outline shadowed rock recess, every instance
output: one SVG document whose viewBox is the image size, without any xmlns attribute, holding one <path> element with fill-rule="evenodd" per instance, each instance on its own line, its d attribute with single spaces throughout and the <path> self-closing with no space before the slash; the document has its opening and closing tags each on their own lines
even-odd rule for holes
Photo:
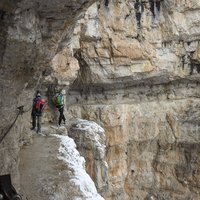
<svg viewBox="0 0 200 200">
<path fill-rule="evenodd" d="M 200 0 L 194 0 L 80 0 L 0 0 L 0 78 L 1 104 L 0 135 L 0 175 L 11 174 L 13 184 L 16 189 L 31 200 L 35 200 L 31 185 L 36 185 L 34 191 L 38 190 L 37 199 L 92 199 L 96 198 L 110 200 L 200 200 L 200 194 L 200 15 Z M 68 137 L 63 141 L 68 141 L 75 148 L 71 138 L 75 141 L 80 155 L 81 169 L 86 170 L 94 182 L 92 191 L 84 193 L 90 187 L 82 187 L 74 182 L 79 176 L 86 177 L 85 173 L 81 175 L 71 168 L 67 159 L 76 155 L 60 149 L 58 137 Z M 43 118 L 43 130 L 44 136 L 35 136 L 34 132 L 30 131 L 31 123 L 31 111 L 32 99 L 36 90 L 40 90 L 47 103 Z M 57 123 L 57 111 L 52 101 L 53 94 L 60 89 L 64 92 L 67 121 L 66 127 L 67 132 L 51 126 Z M 34 159 L 39 161 L 41 157 L 47 171 L 34 177 L 37 172 L 29 155 L 34 155 Z M 38 185 L 44 185 L 39 181 L 43 179 L 46 184 L 42 190 Z M 19 106 L 23 106 L 24 113 L 20 112 Z M 68 136 L 58 136 L 59 133 L 65 135 L 68 131 Z M 30 173 L 29 180 L 24 176 Z M 31 154 L 35 150 L 39 154 L 37 158 L 37 153 Z M 42 142 L 46 144 L 40 149 Z M 68 184 L 71 192 L 66 188 Z M 50 134 L 57 135 L 53 138 Z M 43 166 L 37 165 L 38 169 Z"/>
</svg>

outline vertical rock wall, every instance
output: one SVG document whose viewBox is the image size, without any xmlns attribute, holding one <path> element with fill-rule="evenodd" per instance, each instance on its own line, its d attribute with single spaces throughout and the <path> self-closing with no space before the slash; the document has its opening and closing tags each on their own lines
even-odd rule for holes
<svg viewBox="0 0 200 200">
<path fill-rule="evenodd" d="M 80 44 L 79 50 L 76 55 L 82 69 L 80 76 L 80 81 L 97 83 L 106 82 L 111 83 L 117 81 L 126 81 L 127 79 L 140 80 L 156 78 L 157 83 L 180 78 L 194 78 L 199 72 L 199 39 L 200 25 L 198 12 L 199 10 L 199 5 L 198 1 L 189 1 L 185 2 L 179 1 L 142 1 L 138 0 L 134 1 L 119 1 L 101 1 L 88 9 L 84 19 L 81 20 L 76 30 L 79 34 Z"/>
<path fill-rule="evenodd" d="M 81 155 L 85 158 L 86 162 L 86 170 L 93 180 L 98 190 L 98 192 L 104 194 L 108 189 L 108 168 L 106 160 L 106 152 L 105 137 L 104 130 L 98 125 L 96 123 L 84 120 L 76 119 L 77 120 L 72 120 L 68 125 L 69 136 L 74 139 L 77 145 L 77 148 Z"/>
<path fill-rule="evenodd" d="M 198 148 L 200 141 L 199 110 L 199 62 L 200 18 L 199 12 L 200 6 L 199 1 L 128 1 L 114 1 L 100 1 L 89 8 L 86 13 L 84 19 L 80 20 L 74 32 L 74 38 L 80 42 L 75 44 L 75 56 L 79 62 L 80 70 L 77 79 L 71 87 L 69 98 L 69 115 L 96 121 L 104 127 L 106 136 L 108 171 L 108 192 L 103 194 L 108 199 L 187 199 L 199 199 L 199 152 Z"/>
<path fill-rule="evenodd" d="M 107 152 L 106 156 L 108 165 L 108 191 L 102 195 L 108 199 L 186 199 L 190 198 L 195 199 L 199 199 L 199 153 L 199 144 L 200 140 L 199 133 L 200 129 L 199 118 L 199 99 L 200 95 L 199 91 L 198 84 L 173 83 L 166 85 L 132 87 L 128 89 L 107 91 L 96 93 L 77 95 L 74 100 L 79 99 L 79 103 L 69 107 L 69 113 L 78 117 L 93 120 L 102 125 L 105 129 Z"/>
<path fill-rule="evenodd" d="M 70 1 L 62 0 L 46 1 L 27 0 L 15 1 L 0 1 L 0 22 L 1 26 L 0 35 L 0 86 L 2 97 L 0 102 L 1 108 L 1 129 L 0 136 L 4 136 L 11 126 L 18 113 L 17 107 L 24 104 L 26 113 L 20 116 L 1 144 L 0 158 L 4 161 L 0 164 L 0 174 L 11 173 L 15 185 L 19 183 L 18 170 L 18 158 L 19 146 L 23 144 L 27 137 L 27 130 L 30 126 L 30 118 L 31 100 L 36 89 L 41 89 L 43 94 L 49 101 L 49 106 L 54 91 L 61 88 L 70 89 L 67 99 L 68 107 L 68 117 L 75 116 L 95 121 L 105 128 L 107 150 L 108 174 L 107 190 L 102 190 L 102 195 L 111 200 L 116 199 L 178 199 L 199 198 L 199 129 L 199 103 L 200 23 L 200 18 L 199 14 L 200 4 L 198 0 L 179 1 L 127 0 L 112 0 L 98 1 L 89 7 L 95 1 Z M 46 121 L 52 120 L 51 109 L 48 107 L 44 117 Z"/>
<path fill-rule="evenodd" d="M 1 27 L 0 32 L 0 84 L 1 98 L 0 103 L 1 107 L 0 112 L 1 117 L 0 130 L 0 160 L 2 161 L 0 165 L 0 174 L 11 174 L 12 179 L 15 186 L 19 186 L 18 166 L 19 160 L 18 154 L 21 146 L 30 139 L 29 130 L 31 126 L 31 115 L 32 98 L 34 97 L 35 91 L 39 89 L 46 100 L 48 100 L 48 106 L 43 120 L 47 122 L 53 120 L 51 113 L 51 88 L 55 88 L 58 84 L 65 88 L 75 78 L 78 68 L 78 63 L 73 56 L 69 43 L 71 33 L 75 24 L 76 20 L 80 18 L 83 11 L 94 1 L 81 1 L 75 2 L 59 0 L 51 1 L 37 1 L 21 0 L 17 1 L 7 0 L 0 1 L 0 23 Z M 19 112 L 17 107 L 24 106 L 24 113 L 15 120 Z M 68 76 L 64 73 L 62 73 L 67 70 Z"/>
</svg>

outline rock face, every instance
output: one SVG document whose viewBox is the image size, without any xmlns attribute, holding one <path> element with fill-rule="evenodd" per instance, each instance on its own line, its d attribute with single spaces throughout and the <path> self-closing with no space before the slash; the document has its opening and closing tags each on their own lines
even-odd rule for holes
<svg viewBox="0 0 200 200">
<path fill-rule="evenodd" d="M 127 81 L 128 78 L 132 80 L 143 81 L 146 79 L 155 79 L 160 83 L 166 81 L 183 78 L 191 78 L 190 75 L 199 74 L 199 42 L 198 40 L 200 31 L 199 10 L 199 2 L 192 0 L 187 3 L 179 1 L 178 2 L 168 1 L 122 1 L 106 1 L 110 3 L 102 2 L 91 7 L 86 13 L 85 20 L 81 20 L 77 31 L 80 36 L 80 49 L 76 55 L 82 69 L 80 74 L 79 81 L 89 83 L 112 83 L 118 81 Z"/>
<path fill-rule="evenodd" d="M 108 199 L 189 199 L 199 199 L 199 148 L 200 139 L 199 108 L 199 60 L 200 18 L 199 12 L 200 4 L 196 1 L 124 1 L 118 1 L 102 1 L 92 6 L 87 10 L 84 19 L 80 20 L 75 30 L 75 38 L 79 37 L 80 44 L 77 48 L 75 56 L 79 60 L 80 70 L 77 81 L 72 85 L 68 99 L 70 105 L 68 110 L 70 115 L 95 121 L 104 127 L 106 136 L 108 170 L 108 191 L 103 195 Z"/>
<path fill-rule="evenodd" d="M 69 132 L 69 136 L 73 138 L 75 141 L 77 145 L 77 149 L 86 160 L 86 170 L 90 175 L 96 184 L 98 191 L 102 193 L 105 193 L 108 187 L 108 168 L 106 160 L 106 154 L 105 137 L 104 130 L 98 125 L 96 123 L 85 120 L 75 119 L 77 120 L 71 120 L 68 126 Z"/>
<path fill-rule="evenodd" d="M 102 124 L 105 130 L 107 151 L 106 155 L 109 168 L 108 175 L 108 183 L 109 187 L 107 195 L 107 199 L 151 199 L 150 197 L 157 199 L 186 199 L 190 197 L 194 199 L 198 199 L 199 176 L 197 172 L 199 169 L 199 120 L 199 99 L 195 97 L 187 97 L 187 91 L 180 96 L 175 94 L 163 95 L 161 94 L 156 97 L 152 90 L 140 87 L 138 92 L 133 94 L 133 99 L 120 98 L 119 95 L 114 95 L 114 99 L 110 100 L 105 100 L 106 106 L 102 101 L 95 104 L 88 95 L 88 101 L 82 102 L 80 106 L 75 105 L 69 109 L 73 113 L 79 109 L 76 116 L 90 119 Z M 175 93 L 179 93 L 178 88 L 174 88 Z M 194 94 L 200 95 L 198 88 Z M 162 88 L 154 88 L 156 92 Z M 153 94 L 153 97 L 147 94 Z M 144 92 L 142 96 L 141 90 Z M 191 86 L 196 88 L 196 85 Z"/>
<path fill-rule="evenodd" d="M 51 101 L 52 97 L 49 88 L 55 88 L 58 82 L 62 85 L 68 85 L 76 76 L 78 66 L 77 61 L 70 52 L 63 47 L 63 44 L 67 45 L 72 31 L 77 19 L 79 19 L 84 11 L 94 1 L 78 1 L 78 3 L 74 1 L 42 1 L 33 0 L 35 1 L 23 0 L 21 1 L 3 0 L 0 3 L 0 23 L 1 27 L 0 34 L 0 84 L 1 98 L 0 103 L 1 107 L 0 112 L 1 117 L 0 130 L 0 140 L 1 144 L 0 157 L 1 162 L 0 167 L 0 174 L 4 174 L 11 173 L 14 186 L 19 187 L 18 165 L 19 161 L 18 155 L 20 146 L 27 137 L 29 131 L 31 118 L 30 117 L 32 99 L 36 90 L 41 90 L 42 94 L 49 102 L 44 121 L 52 121 L 52 117 L 50 113 Z M 17 107 L 22 106 L 23 104 L 25 113 L 15 121 L 18 111 Z M 67 80 L 63 77 L 67 74 L 62 71 L 67 71 L 68 75 Z M 67 55 L 67 59 L 61 59 L 63 55 Z"/>
<path fill-rule="evenodd" d="M 90 128 L 86 130 L 81 127 L 88 127 L 81 121 L 81 126 L 71 126 L 73 136 L 82 155 L 86 157 L 87 171 L 96 182 L 97 187 L 105 199 L 110 200 L 159 199 L 169 200 L 174 199 L 199 199 L 199 178 L 200 154 L 199 150 L 200 136 L 199 88 L 200 76 L 200 0 L 179 1 L 165 0 L 129 0 L 79 1 L 57 0 L 51 1 L 21 0 L 17 1 L 3 0 L 0 4 L 0 62 L 1 116 L 0 134 L 1 138 L 8 133 L 1 143 L 0 159 L 4 161 L 0 164 L 0 174 L 11 173 L 15 186 L 19 186 L 19 176 L 18 169 L 20 145 L 26 143 L 29 139 L 28 131 L 32 97 L 36 89 L 40 89 L 48 101 L 48 105 L 44 117 L 45 122 L 54 120 L 55 111 L 51 102 L 52 96 L 56 90 L 64 89 L 66 93 L 67 118 L 76 117 L 94 121 L 105 129 L 106 153 L 94 147 L 94 133 Z M 9 130 L 18 112 L 17 106 L 25 105 L 25 113 L 20 115 L 10 131 Z M 104 137 L 101 132 L 97 131 L 100 140 L 104 142 Z M 85 142 L 93 151 L 86 149 Z M 80 144 L 81 140 L 85 140 L 84 144 Z M 96 161 L 96 156 L 101 159 Z M 104 164 L 105 158 L 108 165 Z"/>
</svg>

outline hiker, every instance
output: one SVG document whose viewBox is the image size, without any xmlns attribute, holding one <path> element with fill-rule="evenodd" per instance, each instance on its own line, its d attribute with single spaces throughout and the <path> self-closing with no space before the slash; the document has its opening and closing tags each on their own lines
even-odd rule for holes
<svg viewBox="0 0 200 200">
<path fill-rule="evenodd" d="M 36 128 L 36 120 L 37 122 L 37 133 L 41 133 L 41 128 L 42 114 L 44 109 L 46 105 L 46 104 L 45 100 L 41 98 L 41 95 L 39 91 L 37 91 L 36 96 L 33 100 L 32 111 L 31 115 L 32 117 L 32 126 L 31 130 L 35 130 Z"/>
<path fill-rule="evenodd" d="M 62 93 L 60 92 L 58 92 L 55 97 L 55 101 L 54 99 L 57 108 L 58 108 L 59 113 L 59 117 L 58 124 L 60 126 L 62 121 L 62 119 L 65 125 L 65 121 L 66 119 L 64 115 L 64 98 Z"/>
</svg>

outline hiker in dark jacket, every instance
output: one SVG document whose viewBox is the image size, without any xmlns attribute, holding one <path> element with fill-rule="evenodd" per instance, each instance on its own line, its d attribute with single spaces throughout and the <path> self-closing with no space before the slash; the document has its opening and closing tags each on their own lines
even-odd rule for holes
<svg viewBox="0 0 200 200">
<path fill-rule="evenodd" d="M 32 126 L 31 130 L 35 130 L 36 128 L 36 120 L 37 122 L 37 133 L 41 133 L 41 127 L 42 115 L 44 108 L 46 104 L 44 99 L 41 98 L 41 95 L 39 91 L 37 91 L 36 96 L 33 100 L 32 111 L 31 115 L 32 117 Z"/>
<path fill-rule="evenodd" d="M 57 107 L 59 112 L 59 116 L 58 125 L 60 126 L 62 121 L 62 119 L 65 125 L 65 121 L 66 119 L 64 115 L 64 97 L 62 93 L 60 92 L 58 92 L 55 97 L 55 101 L 56 107 Z"/>
</svg>

